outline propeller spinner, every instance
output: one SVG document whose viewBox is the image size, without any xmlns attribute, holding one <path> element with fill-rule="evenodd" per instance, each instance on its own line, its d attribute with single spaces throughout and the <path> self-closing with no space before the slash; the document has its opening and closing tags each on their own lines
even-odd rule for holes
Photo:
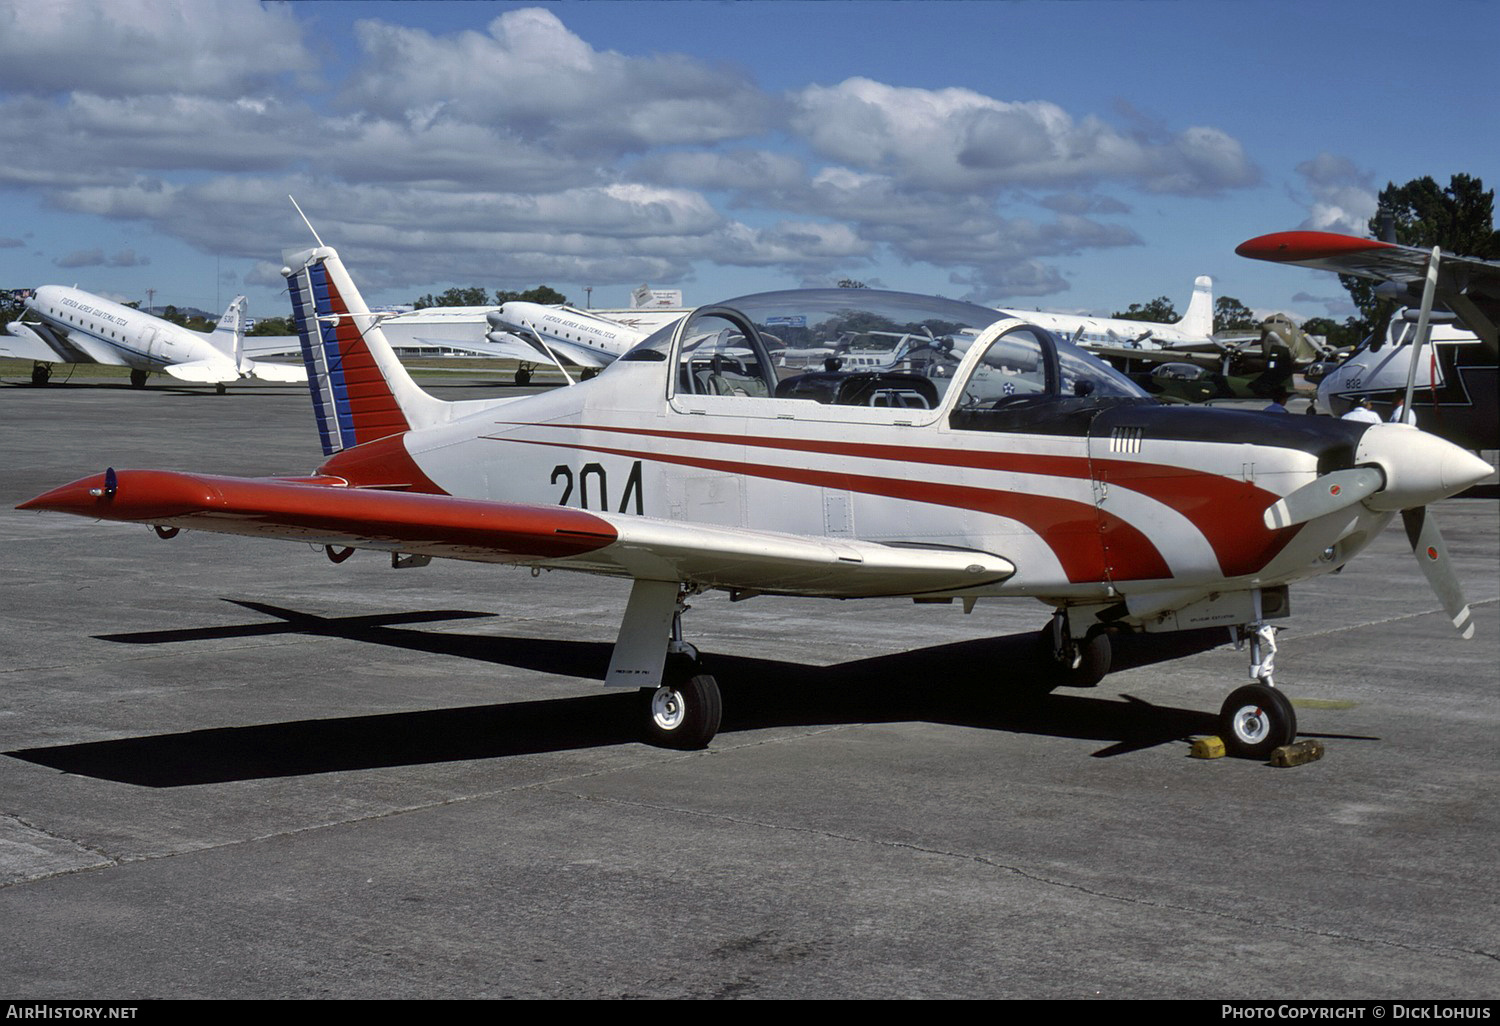
<svg viewBox="0 0 1500 1026">
<path fill-rule="evenodd" d="M 1474 626 L 1462 589 L 1453 571 L 1435 518 L 1426 510 L 1426 504 L 1457 493 L 1487 478 L 1494 471 L 1485 461 L 1448 441 L 1406 425 L 1373 424 L 1360 439 L 1356 454 L 1357 467 L 1324 474 L 1272 504 L 1264 513 L 1264 523 L 1271 530 L 1299 524 L 1362 503 L 1372 511 L 1401 511 L 1409 542 L 1426 579 L 1463 638 L 1473 638 Z"/>
</svg>

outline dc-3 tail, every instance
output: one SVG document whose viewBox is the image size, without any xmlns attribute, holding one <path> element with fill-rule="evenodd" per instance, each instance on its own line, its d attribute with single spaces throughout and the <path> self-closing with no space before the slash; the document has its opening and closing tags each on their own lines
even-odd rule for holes
<svg viewBox="0 0 1500 1026">
<path fill-rule="evenodd" d="M 451 404 L 426 393 L 408 376 L 333 247 L 320 246 L 290 255 L 282 272 L 287 279 L 297 331 L 300 337 L 312 401 L 325 455 L 406 431 L 430 426 L 452 419 Z"/>
<path fill-rule="evenodd" d="M 210 335 L 210 343 L 219 351 L 233 360 L 237 368 L 241 368 L 243 351 L 243 341 L 245 330 L 245 311 L 247 300 L 245 296 L 241 295 L 234 298 L 224 312 Z"/>
</svg>

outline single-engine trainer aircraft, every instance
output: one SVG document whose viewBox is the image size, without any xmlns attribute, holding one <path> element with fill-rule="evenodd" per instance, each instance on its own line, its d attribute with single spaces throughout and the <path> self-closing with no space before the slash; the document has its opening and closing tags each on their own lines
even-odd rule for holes
<svg viewBox="0 0 1500 1026">
<path fill-rule="evenodd" d="M 1052 684 L 1095 684 L 1109 668 L 1112 632 L 1171 632 L 1222 624 L 1249 642 L 1252 682 L 1233 691 L 1221 710 L 1223 738 L 1236 754 L 1261 757 L 1296 737 L 1294 709 L 1274 683 L 1275 620 L 1289 613 L 1288 584 L 1342 567 L 1401 510 L 1419 560 L 1461 633 L 1473 634 L 1468 611 L 1427 504 L 1460 491 L 1490 472 L 1474 455 L 1416 428 L 1160 404 L 1094 357 L 1024 321 L 963 302 L 872 290 L 804 290 L 761 294 L 699 309 L 650 335 L 592 380 L 532 396 L 445 403 L 420 390 L 400 367 L 335 251 L 323 245 L 288 257 L 287 276 L 328 461 L 307 477 L 253 479 L 146 470 L 108 470 L 23 503 L 22 508 L 149 524 L 166 538 L 185 528 L 313 542 L 338 561 L 358 548 L 389 552 L 394 566 L 422 566 L 435 557 L 593 572 L 633 581 L 605 684 L 640 689 L 645 735 L 663 746 L 702 748 L 716 735 L 722 713 L 719 688 L 681 632 L 686 599 L 709 588 L 749 596 L 912 597 L 922 602 L 1027 597 L 1055 610 L 1038 637 Z M 803 325 L 825 338 L 851 326 L 922 335 L 932 341 L 890 369 L 788 371 L 773 365 L 764 336 L 768 325 Z"/>
</svg>

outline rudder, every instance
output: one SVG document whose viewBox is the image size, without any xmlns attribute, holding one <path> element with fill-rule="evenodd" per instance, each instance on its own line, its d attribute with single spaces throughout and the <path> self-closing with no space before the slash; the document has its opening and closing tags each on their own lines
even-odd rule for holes
<svg viewBox="0 0 1500 1026">
<path fill-rule="evenodd" d="M 1186 312 L 1176 326 L 1183 331 L 1206 338 L 1211 337 L 1214 331 L 1214 306 L 1212 277 L 1201 275 L 1195 279 L 1193 292 Z"/>
<path fill-rule="evenodd" d="M 442 421 L 446 404 L 422 391 L 406 373 L 349 276 L 335 250 L 322 246 L 290 256 L 284 269 L 307 372 L 309 389 L 325 455 Z"/>
</svg>

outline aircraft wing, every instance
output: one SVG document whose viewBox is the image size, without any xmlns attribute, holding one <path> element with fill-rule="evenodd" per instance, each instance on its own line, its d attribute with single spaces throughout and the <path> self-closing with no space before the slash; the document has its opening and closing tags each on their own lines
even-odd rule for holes
<svg viewBox="0 0 1500 1026">
<path fill-rule="evenodd" d="M 59 352 L 28 325 L 13 321 L 7 328 L 9 333 L 0 334 L 0 358 L 24 359 L 48 363 L 57 362 L 68 362 L 65 354 Z"/>
<path fill-rule="evenodd" d="M 1237 246 L 1236 253 L 1249 258 L 1322 269 L 1405 285 L 1412 294 L 1413 305 L 1420 301 L 1429 257 L 1428 250 L 1373 240 L 1322 232 L 1296 231 L 1264 235 Z M 1445 253 L 1440 257 L 1436 296 L 1438 301 L 1456 314 L 1491 349 L 1500 348 L 1500 266 L 1500 262 Z"/>
<path fill-rule="evenodd" d="M 296 336 L 262 336 L 244 335 L 241 344 L 241 356 L 257 360 L 274 357 L 295 358 L 300 359 L 302 351 L 300 338 Z"/>
<path fill-rule="evenodd" d="M 477 356 L 500 359 L 512 359 L 527 362 L 535 362 L 541 357 L 534 348 L 520 340 L 506 335 L 496 339 L 487 338 L 480 340 L 425 337 L 414 337 L 413 342 L 417 345 L 447 348 Z"/>
<path fill-rule="evenodd" d="M 108 471 L 59 488 L 21 504 L 20 509 L 64 512 L 101 519 L 481 562 L 539 565 L 654 581 L 686 581 L 713 588 L 745 592 L 834 597 L 961 593 L 1005 580 L 1016 571 L 1010 561 L 986 552 L 937 546 L 886 544 L 721 527 L 555 506 L 535 506 L 375 488 L 354 488 L 331 484 L 332 479 L 237 478 L 145 470 Z"/>
<path fill-rule="evenodd" d="M 1181 349 L 1164 349 L 1144 350 L 1125 347 L 1090 345 L 1084 347 L 1086 351 L 1102 359 L 1113 361 L 1120 360 L 1135 363 L 1194 363 L 1216 369 L 1222 361 L 1223 349 L 1203 350 Z"/>
</svg>

